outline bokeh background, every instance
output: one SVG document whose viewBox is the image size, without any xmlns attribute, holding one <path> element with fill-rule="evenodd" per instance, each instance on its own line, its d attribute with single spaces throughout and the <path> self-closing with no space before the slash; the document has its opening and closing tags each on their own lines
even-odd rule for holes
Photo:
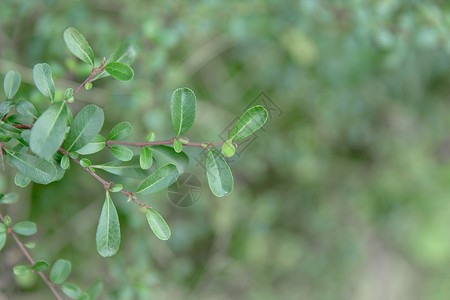
<svg viewBox="0 0 450 300">
<path fill-rule="evenodd" d="M 450 299 L 450 87 L 450 5 L 449 1 L 391 0 L 210 1 L 104 1 L 22 1 L 2 0 L 0 11 L 0 76 L 12 69 L 21 72 L 23 81 L 19 96 L 30 100 L 42 111 L 48 104 L 32 85 L 31 70 L 35 63 L 46 62 L 52 66 L 59 95 L 68 87 L 75 87 L 89 75 L 90 69 L 70 54 L 64 45 L 62 34 L 67 27 L 74 26 L 86 36 L 98 58 L 107 57 L 121 40 L 133 42 L 137 55 L 134 80 L 123 84 L 112 79 L 98 80 L 91 91 L 81 91 L 72 107 L 75 112 L 88 103 L 95 103 L 104 109 L 106 118 L 103 134 L 120 121 L 129 120 L 134 127 L 132 141 L 143 141 L 150 130 L 160 139 L 172 138 L 169 107 L 171 92 L 186 85 L 195 91 L 198 101 L 196 122 L 188 135 L 192 141 L 217 141 L 224 130 L 252 103 L 266 105 L 270 111 L 270 118 L 265 126 L 230 163 L 235 177 L 235 190 L 230 196 L 216 199 L 208 189 L 200 151 L 188 150 L 191 160 L 186 171 L 198 177 L 204 189 L 194 206 L 183 208 L 172 205 L 164 192 L 145 200 L 164 215 L 174 233 L 168 242 L 158 241 L 135 205 L 126 203 L 121 195 L 113 195 L 121 217 L 122 247 L 115 257 L 103 260 L 95 251 L 95 231 L 104 197 L 103 187 L 74 165 L 62 181 L 45 186 L 32 185 L 22 190 L 13 185 L 14 170 L 8 169 L 1 175 L 1 192 L 17 191 L 21 202 L 8 208 L 8 214 L 16 220 L 30 219 L 38 224 L 37 247 L 32 251 L 34 258 L 52 261 L 62 257 L 72 261 L 73 271 L 70 280 L 85 287 L 98 277 L 104 279 L 105 291 L 101 299 L 359 299 Z M 52 295 L 38 277 L 19 280 L 12 275 L 11 266 L 23 262 L 23 256 L 10 240 L 0 257 L 0 299 L 50 299 Z M 91 159 L 97 164 L 113 159 L 106 150 Z"/>
</svg>

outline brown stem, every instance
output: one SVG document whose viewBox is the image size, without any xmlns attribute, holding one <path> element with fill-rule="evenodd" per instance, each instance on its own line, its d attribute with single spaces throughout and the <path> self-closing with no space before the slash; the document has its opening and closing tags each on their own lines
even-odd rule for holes
<svg viewBox="0 0 450 300">
<path fill-rule="evenodd" d="M 106 63 L 106 59 L 104 57 L 101 64 L 98 68 L 93 68 L 90 75 L 89 76 L 83 83 L 74 90 L 73 95 L 74 95 L 82 88 L 88 83 L 91 82 L 94 77 L 100 73 L 104 71 L 104 67 Z"/>
<path fill-rule="evenodd" d="M 11 235 L 21 250 L 22 252 L 29 262 L 32 267 L 35 263 L 33 259 L 26 248 L 17 236 L 11 229 L 12 228 L 8 228 L 7 233 Z M 47 285 L 54 295 L 58 300 L 62 300 L 61 296 L 59 295 L 54 286 L 54 285 L 46 276 L 42 271 L 38 272 L 38 273 Z M 3 216 L 0 211 L 0 219 L 4 224 L 5 220 Z"/>
<path fill-rule="evenodd" d="M 82 166 L 79 160 L 70 156 L 68 152 L 64 149 L 59 147 L 59 151 L 66 155 L 73 161 L 81 167 L 103 185 L 106 190 L 110 190 L 110 187 L 112 182 L 109 182 L 104 179 L 94 172 L 88 167 L 86 167 Z M 127 196 L 127 198 L 131 200 L 140 206 L 140 207 L 151 208 L 151 206 L 146 205 L 146 204 L 139 201 L 136 197 L 133 192 L 130 192 L 125 190 L 121 190 L 120 193 L 126 196 Z"/>
</svg>

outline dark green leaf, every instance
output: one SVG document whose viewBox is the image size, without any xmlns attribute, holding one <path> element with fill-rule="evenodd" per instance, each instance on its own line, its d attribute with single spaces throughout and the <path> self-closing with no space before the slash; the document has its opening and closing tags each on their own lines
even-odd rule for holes
<svg viewBox="0 0 450 300">
<path fill-rule="evenodd" d="M 179 140 L 175 139 L 174 140 L 174 144 L 173 144 L 175 152 L 180 153 L 182 150 L 182 144 Z"/>
<path fill-rule="evenodd" d="M 54 83 L 52 77 L 52 72 L 51 68 L 48 64 L 44 63 L 39 63 L 34 66 L 33 71 L 33 79 L 35 84 L 37 88 L 45 97 L 49 99 L 53 102 L 55 98 L 55 88 Z"/>
<path fill-rule="evenodd" d="M 193 125 L 195 117 L 196 111 L 196 98 L 194 92 L 188 88 L 179 88 L 172 93 L 171 106 L 171 113 L 173 128 L 176 136 L 185 133 Z"/>
<path fill-rule="evenodd" d="M 47 184 L 57 179 L 57 170 L 55 166 L 51 163 L 41 158 L 23 153 L 17 153 L 13 154 L 8 152 L 12 164 L 23 174 L 27 174 L 27 177 L 34 182 L 41 184 Z"/>
<path fill-rule="evenodd" d="M 233 143 L 232 139 L 228 139 L 223 145 L 222 150 L 223 155 L 227 157 L 232 157 L 235 153 L 236 148 L 235 147 L 233 144 Z"/>
<path fill-rule="evenodd" d="M 77 299 L 80 295 L 81 294 L 81 290 L 77 285 L 70 283 L 63 283 L 62 285 L 61 283 L 61 288 L 64 293 L 65 294 L 69 297 L 73 299 Z"/>
<path fill-rule="evenodd" d="M 146 178 L 138 188 L 136 192 L 137 193 L 147 194 L 151 194 L 162 190 L 166 188 L 176 181 L 179 175 L 179 173 L 175 165 L 171 164 L 168 164 L 161 167 L 156 170 Z"/>
<path fill-rule="evenodd" d="M 18 113 L 24 116 L 29 117 L 35 119 L 38 117 L 38 113 L 37 113 L 36 109 L 33 104 L 28 101 L 24 100 L 19 100 L 16 104 L 16 109 Z"/>
<path fill-rule="evenodd" d="M 105 71 L 112 76 L 122 81 L 128 81 L 132 79 L 134 75 L 134 73 L 133 69 L 129 66 L 123 63 L 119 62 L 112 62 L 107 64 L 104 68 Z"/>
<path fill-rule="evenodd" d="M 112 129 L 108 135 L 107 139 L 110 140 L 121 140 L 125 138 L 131 133 L 133 128 L 129 122 L 123 121 L 112 128 Z"/>
<path fill-rule="evenodd" d="M 230 169 L 226 161 L 220 154 L 213 150 L 209 150 L 207 154 L 206 163 L 206 173 L 208 181 L 209 186 L 214 195 L 218 197 L 222 197 L 232 192 L 234 183 L 233 177 Z"/>
<path fill-rule="evenodd" d="M 92 167 L 104 170 L 104 171 L 121 176 L 130 177 L 139 179 L 143 179 L 147 176 L 147 172 L 140 168 L 140 158 L 136 155 L 129 161 L 123 162 L 125 161 L 114 161 L 110 162 L 100 165 L 93 165 Z"/>
<path fill-rule="evenodd" d="M 39 156 L 47 160 L 51 158 L 61 145 L 65 137 L 67 120 L 67 109 L 66 104 L 63 100 L 62 102 L 58 102 L 49 107 L 37 120 L 31 130 L 30 139 L 30 149 Z"/>
<path fill-rule="evenodd" d="M 0 233 L 0 250 L 2 250 L 6 242 L 6 240 L 7 234 L 5 232 L 1 232 L 3 233 Z"/>
<path fill-rule="evenodd" d="M 149 224 L 152 230 L 157 237 L 162 240 L 167 240 L 169 239 L 171 235 L 171 231 L 167 223 L 166 222 L 159 213 L 152 209 L 147 209 L 146 213 L 146 217 Z"/>
<path fill-rule="evenodd" d="M 51 270 L 50 275 L 50 280 L 54 283 L 58 285 L 61 285 L 68 277 L 71 271 L 71 265 L 70 261 L 62 259 L 58 259 L 54 264 Z"/>
<path fill-rule="evenodd" d="M 105 146 L 105 141 L 106 141 L 105 137 L 99 134 L 97 134 L 90 142 L 81 148 L 77 150 L 76 151 L 76 152 L 82 155 L 86 155 L 96 153 L 102 150 Z"/>
<path fill-rule="evenodd" d="M 120 231 L 120 227 L 119 220 L 116 209 L 112 200 L 111 199 L 109 192 L 106 192 L 106 198 L 103 206 L 98 225 L 96 235 L 96 244 L 97 250 L 100 255 L 104 257 L 109 257 L 115 255 L 119 248 L 121 236 Z"/>
<path fill-rule="evenodd" d="M 13 99 L 20 85 L 21 79 L 20 73 L 11 70 L 6 73 L 3 84 L 4 84 L 4 88 L 5 94 L 7 99 Z"/>
<path fill-rule="evenodd" d="M 94 65 L 94 54 L 91 47 L 82 34 L 72 26 L 64 31 L 63 37 L 66 44 L 69 50 L 77 57 L 83 61 L 89 64 L 93 67 Z"/>
<path fill-rule="evenodd" d="M 124 146 L 114 146 L 110 148 L 112 154 L 118 159 L 124 161 L 128 161 L 132 159 L 133 155 L 133 151 L 130 149 Z"/>
<path fill-rule="evenodd" d="M 101 280 L 97 279 L 87 288 L 86 293 L 87 294 L 88 294 L 91 300 L 94 300 L 98 298 L 101 294 L 103 289 L 103 283 Z"/>
<path fill-rule="evenodd" d="M 28 221 L 22 221 L 24 222 L 20 222 L 12 226 L 13 231 L 20 235 L 29 236 L 35 234 L 37 230 L 36 225 L 35 223 Z"/>
<path fill-rule="evenodd" d="M 142 169 L 149 169 L 151 166 L 153 162 L 152 152 L 151 152 L 150 148 L 146 147 L 144 147 L 141 149 L 140 156 L 140 165 Z"/>
<path fill-rule="evenodd" d="M 184 170 L 187 165 L 189 161 L 189 157 L 183 152 L 177 153 L 175 151 L 172 147 L 164 145 L 158 145 L 156 146 L 151 146 L 152 155 L 158 166 L 162 166 L 169 163 L 176 165 L 177 168 L 180 174 L 184 172 Z"/>
<path fill-rule="evenodd" d="M 14 275 L 20 277 L 20 276 L 24 276 L 28 274 L 30 270 L 29 267 L 28 267 L 24 265 L 17 265 L 19 266 L 14 266 L 13 269 Z"/>
<path fill-rule="evenodd" d="M 265 108 L 261 105 L 257 105 L 247 110 L 241 117 L 234 127 L 230 134 L 229 138 L 233 140 L 237 140 L 242 139 L 252 134 L 256 131 L 263 126 L 267 119 L 268 114 Z"/>
<path fill-rule="evenodd" d="M 49 268 L 49 264 L 47 262 L 43 261 L 37 261 L 32 267 L 31 269 L 34 271 L 38 272 L 47 270 Z"/>
<path fill-rule="evenodd" d="M 18 194 L 16 193 L 9 193 L 0 198 L 0 203 L 3 204 L 12 204 L 17 202 L 18 198 Z"/>
<path fill-rule="evenodd" d="M 2 119 L 15 105 L 14 101 L 9 99 L 8 100 L 2 101 L 0 104 L 0 119 Z"/>
<path fill-rule="evenodd" d="M 71 126 L 64 144 L 64 148 L 68 151 L 75 151 L 81 148 L 90 142 L 93 138 L 97 136 L 103 125 L 104 119 L 104 115 L 102 109 L 95 105 L 91 104 L 84 107 L 77 115 L 74 119 Z"/>
</svg>

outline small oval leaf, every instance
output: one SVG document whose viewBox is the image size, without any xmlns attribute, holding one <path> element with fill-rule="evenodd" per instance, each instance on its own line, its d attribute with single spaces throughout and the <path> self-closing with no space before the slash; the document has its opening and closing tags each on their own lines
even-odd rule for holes
<svg viewBox="0 0 450 300">
<path fill-rule="evenodd" d="M 37 230 L 36 225 L 35 223 L 28 221 L 22 221 L 24 222 L 20 222 L 12 226 L 12 230 L 18 234 L 26 236 L 30 236 L 36 233 Z"/>
<path fill-rule="evenodd" d="M 208 181 L 209 186 L 214 195 L 218 197 L 222 197 L 227 195 L 233 191 L 234 180 L 230 168 L 225 160 L 222 155 L 213 150 L 209 150 L 207 154 L 206 163 L 206 173 Z"/>
<path fill-rule="evenodd" d="M 230 134 L 229 139 L 236 140 L 242 139 L 252 134 L 256 131 L 263 126 L 267 119 L 268 113 L 266 109 L 262 105 L 258 105 L 249 109 L 243 114 L 234 127 Z"/>
<path fill-rule="evenodd" d="M 131 133 L 133 128 L 129 122 L 124 121 L 118 124 L 113 127 L 108 135 L 107 139 L 110 140 L 121 140 L 125 138 Z"/>
<path fill-rule="evenodd" d="M 49 264 L 47 262 L 43 261 L 37 261 L 32 267 L 31 269 L 34 271 L 39 272 L 47 270 L 49 268 Z"/>
<path fill-rule="evenodd" d="M 79 154 L 84 155 L 86 155 L 96 153 L 100 151 L 105 147 L 105 143 L 106 139 L 105 137 L 99 134 L 97 134 L 90 142 L 81 148 L 75 151 Z"/>
<path fill-rule="evenodd" d="M 112 154 L 118 159 L 122 161 L 130 161 L 133 157 L 133 151 L 130 149 L 124 146 L 114 146 L 110 148 Z"/>
<path fill-rule="evenodd" d="M 179 88 L 172 93 L 171 104 L 171 113 L 172 123 L 174 131 L 177 136 L 182 134 L 189 130 L 193 124 L 195 119 L 196 109 L 196 98 L 194 92 L 188 88 Z"/>
<path fill-rule="evenodd" d="M 37 88 L 45 97 L 49 99 L 53 102 L 55 98 L 55 88 L 54 83 L 52 77 L 52 72 L 51 68 L 48 64 L 44 63 L 39 63 L 34 66 L 33 71 L 33 79 L 35 84 Z"/>
<path fill-rule="evenodd" d="M 15 71 L 11 70 L 6 73 L 6 74 L 4 78 L 4 83 L 3 81 L 5 94 L 7 99 L 13 99 L 13 98 L 17 92 L 20 85 L 21 79 L 21 74 Z"/>
<path fill-rule="evenodd" d="M 235 153 L 236 149 L 234 145 L 233 144 L 232 139 L 228 139 L 223 145 L 222 148 L 222 152 L 224 156 L 228 157 L 232 157 Z"/>
<path fill-rule="evenodd" d="M 89 64 L 93 67 L 94 65 L 94 54 L 89 44 L 82 34 L 76 29 L 71 27 L 64 31 L 63 37 L 67 47 L 74 55 L 83 61 Z"/>
<path fill-rule="evenodd" d="M 0 198 L 0 203 L 3 204 L 12 204 L 17 202 L 18 198 L 18 194 L 16 193 L 9 193 Z"/>
<path fill-rule="evenodd" d="M 50 275 L 50 280 L 54 283 L 58 285 L 61 285 L 68 277 L 71 271 L 71 265 L 70 261 L 62 259 L 58 259 L 54 264 L 51 270 Z"/>
<path fill-rule="evenodd" d="M 169 239 L 171 235 L 171 231 L 167 223 L 166 222 L 159 213 L 152 209 L 147 209 L 146 213 L 145 214 L 148 222 L 152 230 L 157 237 L 162 240 L 167 240 Z"/>
<path fill-rule="evenodd" d="M 153 160 L 152 152 L 151 152 L 150 148 L 146 147 L 144 147 L 141 149 L 140 156 L 140 165 L 142 169 L 148 169 L 152 166 Z"/>
<path fill-rule="evenodd" d="M 182 147 L 183 147 L 181 142 L 179 140 L 175 139 L 174 140 L 173 144 L 174 148 L 174 149 L 176 153 L 180 153 L 182 151 Z"/>
<path fill-rule="evenodd" d="M 172 164 L 168 164 L 161 167 L 156 170 L 146 178 L 138 188 L 136 192 L 137 193 L 147 194 L 151 194 L 162 190 L 166 188 L 176 181 L 179 175 L 179 173 L 176 166 Z"/>
<path fill-rule="evenodd" d="M 116 209 L 112 200 L 111 199 L 109 192 L 106 192 L 106 198 L 103 206 L 98 225 L 96 235 L 96 244 L 97 250 L 100 255 L 104 257 L 110 257 L 116 254 L 119 248 L 121 236 L 120 231 L 120 227 L 119 220 Z"/>
<path fill-rule="evenodd" d="M 134 76 L 134 72 L 132 68 L 129 66 L 123 63 L 119 62 L 112 62 L 107 64 L 104 68 L 105 71 L 113 77 L 122 81 L 127 81 L 131 80 Z"/>
<path fill-rule="evenodd" d="M 62 285 L 61 283 L 61 288 L 64 293 L 65 294 L 69 297 L 73 299 L 77 299 L 79 296 L 80 298 L 81 290 L 77 285 L 70 283 L 63 283 Z"/>
</svg>

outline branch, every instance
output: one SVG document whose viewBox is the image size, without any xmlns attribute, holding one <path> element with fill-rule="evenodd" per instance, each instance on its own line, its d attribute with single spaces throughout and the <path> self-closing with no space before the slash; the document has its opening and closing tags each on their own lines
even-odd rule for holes
<svg viewBox="0 0 450 300">
<path fill-rule="evenodd" d="M 68 152 L 64 149 L 59 147 L 59 151 L 66 155 L 73 161 L 86 171 L 98 181 L 103 185 L 106 190 L 110 190 L 110 187 L 113 182 L 109 182 L 104 179 L 94 172 L 88 167 L 86 167 L 82 166 L 79 160 L 70 156 Z M 121 190 L 120 193 L 126 196 L 130 200 L 131 200 L 140 206 L 140 207 L 151 208 L 151 206 L 149 206 L 144 203 L 139 201 L 134 193 L 125 190 Z"/>
<path fill-rule="evenodd" d="M 11 229 L 12 228 L 8 228 L 7 233 L 11 235 L 21 250 L 22 252 L 29 262 L 32 267 L 35 263 L 33 259 L 26 248 L 17 236 Z M 62 300 L 61 296 L 59 295 L 54 286 L 54 285 L 46 276 L 42 271 L 37 272 L 50 289 L 54 295 L 58 300 Z M 5 220 L 3 216 L 0 211 L 0 219 L 4 224 Z"/>
<path fill-rule="evenodd" d="M 92 82 L 93 78 L 100 73 L 104 71 L 104 67 L 106 63 L 106 58 L 104 57 L 101 64 L 98 68 L 93 68 L 90 75 L 89 76 L 83 83 L 74 90 L 73 95 L 73 96 L 82 88 L 88 83 Z"/>
</svg>

